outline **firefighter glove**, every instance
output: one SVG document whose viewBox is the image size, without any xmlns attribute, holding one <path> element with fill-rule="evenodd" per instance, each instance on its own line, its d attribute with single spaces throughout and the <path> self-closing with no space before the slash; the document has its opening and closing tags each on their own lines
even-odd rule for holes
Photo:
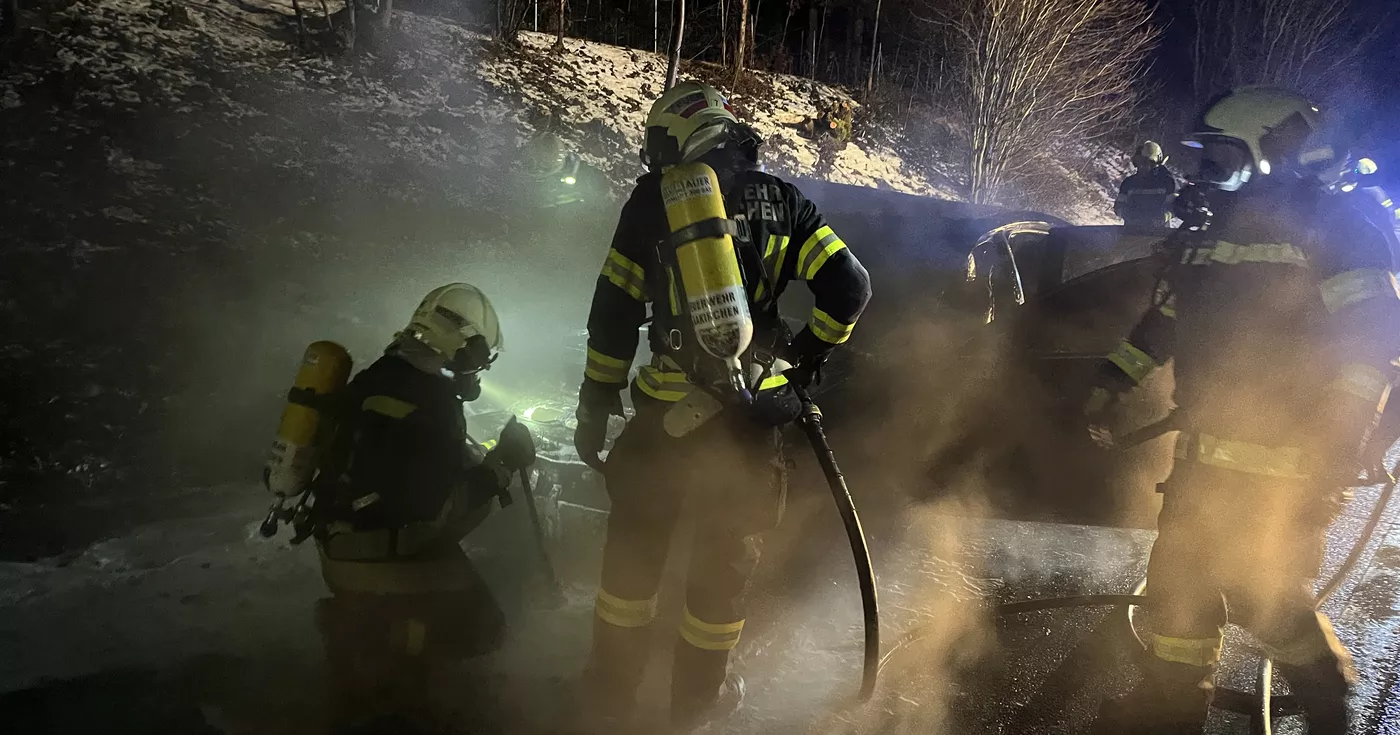
<svg viewBox="0 0 1400 735">
<path fill-rule="evenodd" d="M 574 434 L 574 446 L 581 460 L 587 465 L 597 470 L 601 470 L 603 465 L 600 455 L 605 444 L 608 425 L 606 416 L 585 418 L 581 410 Z"/>
<path fill-rule="evenodd" d="M 580 390 L 580 401 L 576 414 L 577 424 L 574 435 L 574 446 L 581 460 L 590 467 L 601 471 L 603 464 L 600 455 L 605 445 L 608 426 L 608 418 L 612 415 L 623 415 L 620 392 L 614 388 L 586 379 Z"/>
<path fill-rule="evenodd" d="M 1102 387 L 1094 387 L 1083 407 L 1083 414 L 1088 425 L 1088 433 L 1094 444 L 1105 449 L 1113 449 L 1117 445 L 1111 432 L 1104 424 L 1104 417 L 1116 403 L 1117 395 Z"/>
<path fill-rule="evenodd" d="M 1101 418 L 1112 406 L 1116 400 L 1116 396 L 1107 389 L 1102 387 L 1094 387 L 1083 407 L 1083 415 L 1092 421 Z"/>
<path fill-rule="evenodd" d="M 488 455 L 502 466 L 513 471 L 523 470 L 534 464 L 537 454 L 534 440 L 528 428 L 512 416 L 502 430 L 498 442 Z"/>
<path fill-rule="evenodd" d="M 830 355 L 831 347 L 821 342 L 814 336 L 809 328 L 804 328 L 792 341 L 784 352 L 783 357 L 795 366 L 783 372 L 790 382 L 804 389 L 821 382 L 821 370 Z"/>
</svg>

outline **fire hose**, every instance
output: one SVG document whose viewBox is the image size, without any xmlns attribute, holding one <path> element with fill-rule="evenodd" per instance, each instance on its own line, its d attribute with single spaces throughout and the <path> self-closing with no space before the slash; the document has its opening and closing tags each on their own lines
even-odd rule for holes
<svg viewBox="0 0 1400 735">
<path fill-rule="evenodd" d="M 852 497 L 825 434 L 821 411 L 804 388 L 792 383 L 795 393 L 803 405 L 799 421 L 827 481 L 843 523 L 851 548 L 860 586 L 864 626 L 864 652 L 860 701 L 867 701 L 873 696 L 881 662 L 878 599 L 875 577 L 867 541 Z"/>
<path fill-rule="evenodd" d="M 1217 685 L 1213 706 L 1249 716 L 1251 732 L 1256 735 L 1272 735 L 1272 717 L 1302 714 L 1302 707 L 1294 695 L 1272 696 L 1272 661 L 1264 656 L 1257 672 L 1257 690 L 1253 693 Z M 1131 594 L 1088 594 L 1005 603 L 994 606 L 993 610 L 998 617 L 1042 610 L 1097 606 L 1120 606 L 1125 608 L 1129 630 L 1140 645 L 1146 647 L 1134 625 L 1134 609 L 1147 603 L 1145 578 Z M 1378 495 L 1371 514 L 1347 557 L 1317 593 L 1317 606 L 1324 604 L 1354 570 L 1384 516 L 1396 488 L 1399 465 L 1392 468 Z M 1127 450 L 1180 428 L 1170 416 L 1124 435 L 1115 443 L 1118 449 Z M 895 653 L 927 635 L 927 626 L 919 626 L 898 641 L 878 664 L 882 668 Z"/>
</svg>

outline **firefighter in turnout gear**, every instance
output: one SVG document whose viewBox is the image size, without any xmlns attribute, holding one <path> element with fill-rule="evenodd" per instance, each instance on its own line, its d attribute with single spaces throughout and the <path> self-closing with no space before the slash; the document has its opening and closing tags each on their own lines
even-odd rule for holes
<svg viewBox="0 0 1400 735">
<path fill-rule="evenodd" d="M 595 169 L 584 165 L 578 155 L 557 135 L 551 132 L 543 132 L 528 141 L 524 147 L 525 169 L 537 190 L 537 207 L 545 209 L 583 202 L 591 194 L 596 195 L 601 180 Z"/>
<path fill-rule="evenodd" d="M 1147 575 L 1153 630 L 1145 682 L 1138 691 L 1104 706 L 1097 733 L 1200 733 L 1206 718 L 1227 618 L 1253 632 L 1305 708 L 1309 734 L 1340 735 L 1347 731 L 1346 699 L 1352 675 L 1349 657 L 1316 605 L 1313 586 L 1322 559 L 1326 529 L 1339 510 L 1345 486 L 1355 483 L 1359 451 L 1388 393 L 1389 362 L 1400 353 L 1400 308 L 1385 240 L 1353 207 L 1323 191 L 1314 173 L 1335 159 L 1318 106 L 1298 94 L 1269 88 L 1245 87 L 1208 104 L 1188 145 L 1202 149 L 1200 171 L 1193 185 L 1209 202 L 1196 208 L 1210 218 L 1174 232 L 1162 252 L 1162 273 L 1151 308 L 1103 366 L 1103 382 L 1086 407 L 1092 425 L 1115 396 L 1130 389 L 1170 358 L 1174 363 L 1177 438 L 1174 467 L 1160 491 L 1165 494 Z"/>
<path fill-rule="evenodd" d="M 801 408 L 789 381 L 808 382 L 828 352 L 847 341 L 870 295 L 868 273 L 808 200 L 794 186 L 759 170 L 757 133 L 737 121 L 722 94 L 705 84 L 682 83 L 663 94 L 648 114 L 643 158 L 651 172 L 641 177 L 624 208 L 595 289 L 589 318 L 587 362 L 577 415 L 576 447 L 585 461 L 602 470 L 612 502 L 600 589 L 596 597 L 593 646 L 581 693 L 585 729 L 617 726 L 629 719 L 648 654 L 661 574 L 683 502 L 696 514 L 697 530 L 687 572 L 685 606 L 675 643 L 671 707 L 673 726 L 683 730 L 724 714 L 742 695 L 742 681 L 727 670 L 745 622 L 742 597 L 758 558 L 755 535 L 777 525 L 785 502 L 779 428 L 796 418 Z M 647 315 L 651 360 L 639 367 L 630 387 L 635 412 L 603 463 L 600 459 L 609 415 L 622 415 L 621 390 L 626 387 Z M 807 326 L 788 344 L 776 301 L 792 281 L 804 281 L 816 298 Z M 699 322 L 732 320 L 721 336 L 736 345 L 752 334 L 738 359 L 714 359 Z M 713 191 L 716 214 L 687 226 L 673 218 L 686 202 Z M 695 291 L 699 273 L 732 272 L 733 288 L 706 296 Z M 685 242 L 715 245 L 729 262 L 692 265 Z M 678 185 L 666 172 L 692 172 Z M 728 304 L 723 310 L 701 311 L 719 300 Z"/>
<path fill-rule="evenodd" d="M 490 367 L 503 343 L 497 317 L 488 299 L 475 287 L 458 283 L 432 290 L 380 358 L 358 374 L 341 392 L 332 395 L 338 425 L 312 484 L 315 501 L 312 530 L 320 556 L 323 578 L 334 596 L 321 602 L 317 613 L 333 685 L 333 718 L 348 731 L 403 733 L 435 721 L 427 691 L 435 667 L 492 650 L 503 633 L 503 616 L 458 543 L 490 513 L 492 502 L 507 505 L 510 474 L 533 463 L 536 452 L 528 429 L 512 420 L 489 451 L 470 442 L 461 405 L 480 396 L 480 373 Z"/>
<path fill-rule="evenodd" d="M 1125 227 L 1135 230 L 1148 231 L 1157 231 L 1167 227 L 1171 220 L 1172 200 L 1177 188 L 1175 179 L 1165 166 L 1166 160 L 1160 145 L 1152 141 L 1145 141 L 1131 159 L 1136 171 L 1122 182 L 1113 210 L 1124 222 Z"/>
</svg>

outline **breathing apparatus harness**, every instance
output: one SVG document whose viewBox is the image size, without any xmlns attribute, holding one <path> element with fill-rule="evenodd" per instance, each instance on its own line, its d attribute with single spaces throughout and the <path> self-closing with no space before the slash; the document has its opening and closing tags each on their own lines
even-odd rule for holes
<svg viewBox="0 0 1400 735">
<path fill-rule="evenodd" d="M 763 258 L 753 243 L 747 221 L 728 218 L 724 187 L 732 181 L 731 166 L 723 166 L 724 176 L 704 161 L 664 166 L 661 183 L 670 229 L 669 237 L 653 245 L 659 267 L 650 279 L 654 310 L 648 338 L 651 351 L 687 374 L 699 389 L 707 391 L 725 405 L 751 404 L 762 381 L 770 376 L 783 343 L 774 297 L 754 305 L 760 313 L 751 315 L 747 284 L 770 281 Z M 726 121 L 727 139 L 713 152 L 732 153 L 741 161 L 737 172 L 757 169 L 761 138 L 750 126 Z M 681 250 L 689 245 L 690 263 L 681 264 Z M 706 298 L 697 298 L 697 289 L 706 289 Z M 714 323 L 727 321 L 728 325 L 718 329 Z M 716 300 L 725 305 L 715 309 Z"/>
<path fill-rule="evenodd" d="M 329 508 L 319 496 L 326 483 L 337 483 L 350 463 L 351 456 L 325 456 L 339 425 L 360 407 L 347 405 L 341 393 L 348 381 L 351 361 L 343 349 L 333 343 L 317 343 L 307 350 L 309 356 L 318 345 L 329 344 L 339 349 L 333 355 L 334 368 L 339 374 L 319 390 L 301 385 L 309 380 L 299 375 L 297 384 L 288 392 L 288 405 L 315 417 L 314 437 L 308 444 L 316 449 L 310 468 L 302 469 L 295 486 L 295 492 L 283 491 L 273 505 L 260 528 L 261 536 L 275 536 L 279 523 L 289 523 L 294 529 L 293 545 L 299 544 L 314 535 L 325 520 Z M 445 360 L 413 335 L 402 333 L 384 352 L 404 360 L 418 369 L 431 374 L 435 371 L 451 382 L 457 398 L 464 402 L 475 400 L 481 393 L 480 372 L 489 369 L 497 358 L 484 335 L 474 335 Z M 511 504 L 510 493 L 503 487 L 493 495 L 503 509 Z M 316 363 L 312 363 L 302 369 L 309 375 L 315 375 Z M 293 507 L 286 507 L 285 499 L 300 495 Z M 487 450 L 468 438 L 469 443 L 483 453 Z M 265 480 L 275 470 L 265 470 Z M 357 500 L 349 504 L 355 510 Z"/>
<path fill-rule="evenodd" d="M 759 313 L 753 314 L 754 336 L 738 360 L 745 380 L 737 385 L 731 381 L 723 363 L 696 344 L 693 322 L 687 309 L 682 306 L 679 314 L 672 314 L 665 303 L 658 298 L 648 333 L 649 346 L 653 354 L 668 360 L 690 377 L 700 390 L 706 390 L 726 404 L 747 404 L 752 402 L 762 381 L 771 376 L 774 365 L 785 344 L 781 319 L 768 303 L 755 304 Z M 748 239 L 746 223 L 741 220 L 711 219 L 685 227 L 654 248 L 661 267 L 648 284 L 654 294 L 671 294 L 671 274 L 681 273 L 676 257 L 676 244 L 696 239 L 728 235 L 735 240 L 737 261 L 745 284 L 754 282 L 751 273 L 767 282 L 767 268 Z"/>
</svg>

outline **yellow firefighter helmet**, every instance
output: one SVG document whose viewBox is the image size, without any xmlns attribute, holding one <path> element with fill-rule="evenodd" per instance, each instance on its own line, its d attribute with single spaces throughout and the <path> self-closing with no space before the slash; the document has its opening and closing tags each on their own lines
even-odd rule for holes
<svg viewBox="0 0 1400 735">
<path fill-rule="evenodd" d="M 650 169 L 694 161 L 724 142 L 731 129 L 738 121 L 724 95 L 712 86 L 697 82 L 680 82 L 662 95 L 653 105 L 646 119 L 644 144 L 642 152 L 643 161 Z"/>
<path fill-rule="evenodd" d="M 1166 157 L 1160 145 L 1153 141 L 1149 140 L 1142 143 L 1139 147 L 1134 157 L 1134 164 L 1142 167 L 1159 165 L 1166 163 Z"/>
</svg>

